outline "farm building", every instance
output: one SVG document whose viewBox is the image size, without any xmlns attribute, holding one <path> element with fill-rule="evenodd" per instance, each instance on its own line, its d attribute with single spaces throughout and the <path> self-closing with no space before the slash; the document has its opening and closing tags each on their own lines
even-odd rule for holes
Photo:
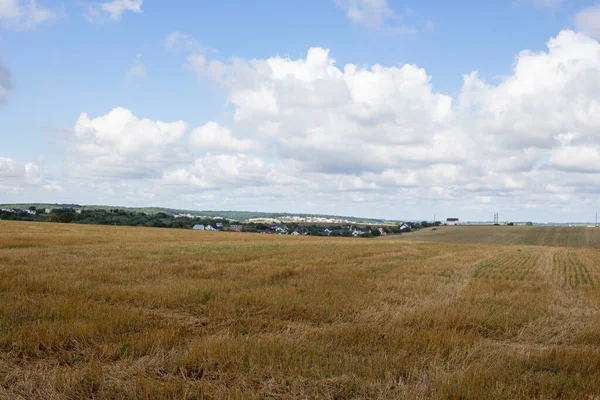
<svg viewBox="0 0 600 400">
<path fill-rule="evenodd" d="M 447 218 L 446 223 L 446 225 L 460 225 L 460 221 L 459 218 Z"/>
<path fill-rule="evenodd" d="M 243 226 L 241 223 L 237 222 L 234 222 L 230 224 L 229 229 L 230 231 L 241 232 L 242 232 Z"/>
<path fill-rule="evenodd" d="M 202 231 L 204 230 L 204 225 L 195 225 L 193 228 L 193 230 L 197 230 Z"/>
</svg>

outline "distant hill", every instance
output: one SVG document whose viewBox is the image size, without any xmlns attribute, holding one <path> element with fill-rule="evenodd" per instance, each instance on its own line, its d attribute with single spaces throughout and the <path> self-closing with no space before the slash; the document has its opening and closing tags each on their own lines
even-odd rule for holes
<svg viewBox="0 0 600 400">
<path fill-rule="evenodd" d="M 288 213 L 240 211 L 220 211 L 198 210 L 189 210 L 168 208 L 152 207 L 125 207 L 119 206 L 97 205 L 63 204 L 37 203 L 24 203 L 22 204 L 0 204 L 0 208 L 12 208 L 27 209 L 30 207 L 54 209 L 59 208 L 70 208 L 88 210 L 93 210 L 97 209 L 110 210 L 116 209 L 135 212 L 140 212 L 148 214 L 164 213 L 172 215 L 179 214 L 190 214 L 195 216 L 220 217 L 237 221 L 244 221 L 261 218 L 268 219 L 277 219 L 295 216 L 302 217 L 337 219 L 355 222 L 372 223 L 385 223 L 390 221 L 384 219 L 362 218 L 345 216 L 318 214 Z"/>
</svg>

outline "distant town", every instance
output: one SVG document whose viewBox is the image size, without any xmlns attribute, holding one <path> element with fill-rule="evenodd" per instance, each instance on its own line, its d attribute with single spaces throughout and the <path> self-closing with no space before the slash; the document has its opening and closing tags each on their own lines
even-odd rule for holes
<svg viewBox="0 0 600 400">
<path fill-rule="evenodd" d="M 532 222 L 462 221 L 457 217 L 448 217 L 440 221 L 427 221 L 411 220 L 399 221 L 363 219 L 352 217 L 300 214 L 222 211 L 203 211 L 197 212 L 155 208 L 130 208 L 103 206 L 95 206 L 36 204 L 0 205 L 0 219 L 45 222 L 88 224 L 188 229 L 211 232 L 220 231 L 256 233 L 302 236 L 308 235 L 317 236 L 372 237 L 400 234 L 442 225 L 534 225 Z M 588 223 L 540 224 L 535 225 L 592 226 Z"/>
</svg>

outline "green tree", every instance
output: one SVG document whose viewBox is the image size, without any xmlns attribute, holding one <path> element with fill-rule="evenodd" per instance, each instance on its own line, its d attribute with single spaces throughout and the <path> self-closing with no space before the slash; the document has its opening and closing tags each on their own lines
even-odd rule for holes
<svg viewBox="0 0 600 400">
<path fill-rule="evenodd" d="M 533 223 L 529 221 L 524 225 L 529 226 L 533 226 Z"/>
<path fill-rule="evenodd" d="M 29 209 L 31 211 L 37 211 L 37 210 L 35 206 L 30 206 Z"/>
<path fill-rule="evenodd" d="M 69 212 L 65 212 L 67 213 L 63 213 L 58 217 L 58 221 L 62 223 L 71 223 L 73 219 L 73 214 Z"/>
</svg>

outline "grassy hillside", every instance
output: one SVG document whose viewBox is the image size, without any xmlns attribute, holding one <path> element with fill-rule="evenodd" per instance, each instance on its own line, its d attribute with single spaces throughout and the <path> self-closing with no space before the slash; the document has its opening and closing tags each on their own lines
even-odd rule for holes
<svg viewBox="0 0 600 400">
<path fill-rule="evenodd" d="M 340 399 L 452 398 L 457 399 L 505 398 L 593 398 L 600 393 L 600 253 L 596 249 L 432 243 L 391 240 L 363 241 L 343 239 L 196 232 L 181 230 L 0 221 L 0 398 L 191 399 L 335 398 Z"/>
<path fill-rule="evenodd" d="M 211 211 L 175 209 L 170 208 L 148 207 L 132 207 L 93 205 L 65 204 L 35 203 L 22 203 L 20 204 L 0 204 L 0 208 L 12 208 L 27 209 L 32 206 L 39 208 L 46 208 L 50 209 L 59 208 L 74 208 L 90 210 L 98 209 L 107 210 L 117 209 L 126 211 L 141 212 L 148 214 L 154 214 L 162 212 L 169 214 L 190 214 L 208 217 L 221 217 L 232 220 L 239 221 L 243 221 L 255 218 L 281 218 L 294 216 L 307 217 L 314 217 L 344 219 L 344 220 L 368 223 L 382 223 L 387 221 L 382 219 L 362 218 L 355 217 L 317 214 L 288 213 L 241 211 Z"/>
<path fill-rule="evenodd" d="M 600 228 L 590 227 L 576 227 L 536 226 L 532 227 L 522 226 L 443 226 L 436 229 L 429 228 L 397 237 L 401 240 L 412 240 L 438 242 L 494 244 L 531 245 L 600 248 Z"/>
</svg>

